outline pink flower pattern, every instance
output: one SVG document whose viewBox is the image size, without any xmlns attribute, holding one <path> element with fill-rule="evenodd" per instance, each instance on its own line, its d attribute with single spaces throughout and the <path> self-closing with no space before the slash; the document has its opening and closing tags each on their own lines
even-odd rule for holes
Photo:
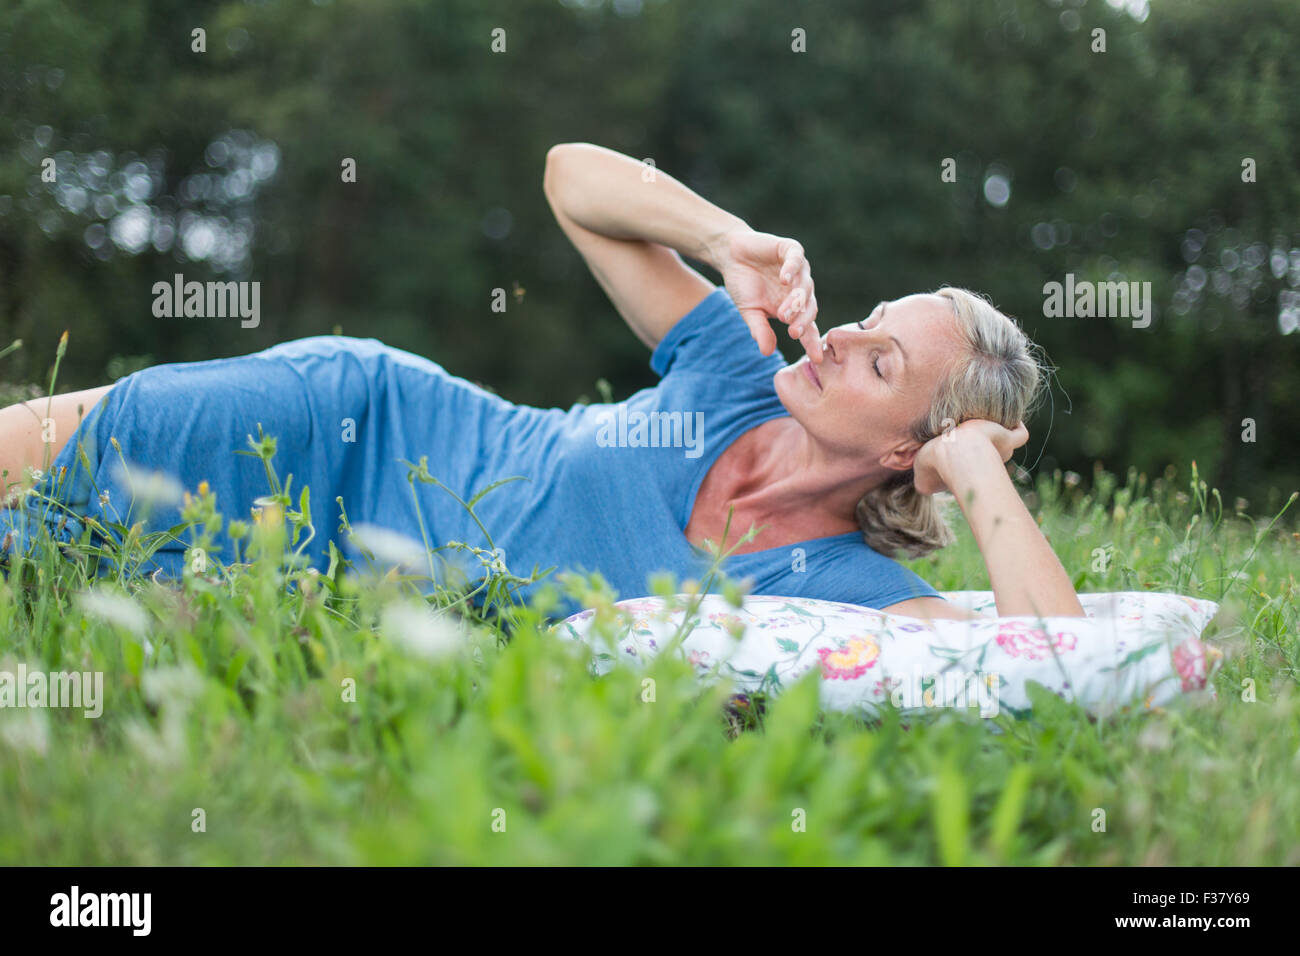
<svg viewBox="0 0 1300 956">
<path fill-rule="evenodd" d="M 1074 634 L 1065 631 L 1059 632 L 1053 637 L 1044 631 L 1021 622 L 1005 622 L 999 628 L 997 642 L 1007 654 L 1013 657 L 1021 657 L 1031 660 L 1042 660 L 1052 656 L 1053 652 L 1060 654 L 1074 649 L 1077 645 L 1077 640 Z"/>
<path fill-rule="evenodd" d="M 1222 652 L 1215 648 L 1209 647 L 1195 637 L 1179 645 L 1173 652 L 1173 664 L 1181 682 L 1181 688 L 1184 692 L 1198 690 L 1205 688 L 1210 673 L 1214 664 L 1222 658 Z"/>
<path fill-rule="evenodd" d="M 879 646 L 870 636 L 854 636 L 839 648 L 820 648 L 817 652 L 821 660 L 823 676 L 830 679 L 854 680 L 861 676 L 875 664 L 880 652 Z"/>
</svg>

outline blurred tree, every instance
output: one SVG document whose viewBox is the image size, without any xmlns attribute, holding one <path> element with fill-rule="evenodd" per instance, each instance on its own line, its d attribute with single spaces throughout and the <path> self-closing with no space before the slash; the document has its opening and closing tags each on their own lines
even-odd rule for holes
<svg viewBox="0 0 1300 956">
<path fill-rule="evenodd" d="M 0 339 L 24 338 L 27 348 L 5 360 L 0 379 L 43 379 L 62 329 L 73 332 L 64 384 L 90 385 L 148 362 L 232 355 L 336 328 L 422 353 L 519 401 L 565 405 L 606 376 L 619 395 L 652 382 L 644 350 L 622 325 L 551 219 L 540 186 L 545 149 L 555 141 L 590 140 L 651 160 L 759 228 L 798 236 L 810 253 L 825 326 L 859 319 L 877 300 L 952 283 L 983 291 L 1020 320 L 1058 365 L 1061 391 L 1031 426 L 1045 465 L 1088 471 L 1093 460 L 1155 471 L 1193 459 L 1226 490 L 1254 497 L 1294 489 L 1300 389 L 1300 181 L 1297 171 L 1300 7 L 1289 0 L 1184 1 L 1147 7 L 1143 0 L 1060 0 L 686 3 L 679 0 L 391 0 L 258 3 L 131 0 L 73 11 L 54 0 L 31 0 L 0 12 Z M 180 271 L 188 278 L 250 278 L 262 282 L 262 323 L 154 318 L 151 287 Z M 1046 317 L 1043 285 L 1075 278 L 1151 282 L 1156 316 L 1146 330 L 1120 319 Z M 505 314 L 489 309 L 495 288 L 509 292 Z M 206 30 L 206 53 L 191 49 L 194 29 Z M 1242 442 L 1243 419 L 1255 421 L 1255 443 Z M 44 159 L 54 158 L 57 181 L 42 181 Z M 955 160 L 956 182 L 940 176 L 945 158 Z M 356 182 L 342 180 L 346 159 L 355 160 Z M 1248 157 L 1257 181 L 1242 181 Z"/>
</svg>

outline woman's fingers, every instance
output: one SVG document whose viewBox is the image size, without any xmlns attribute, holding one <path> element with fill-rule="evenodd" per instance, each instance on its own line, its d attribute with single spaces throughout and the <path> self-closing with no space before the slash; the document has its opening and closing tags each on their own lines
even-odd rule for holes
<svg viewBox="0 0 1300 956">
<path fill-rule="evenodd" d="M 768 317 L 762 309 L 747 308 L 739 310 L 742 318 L 748 327 L 752 336 L 759 347 L 761 355 L 772 355 L 777 345 L 776 336 L 769 323 Z"/>
<path fill-rule="evenodd" d="M 799 323 L 802 327 L 799 339 L 812 361 L 819 364 L 823 358 L 823 351 L 821 337 L 816 325 L 817 307 L 816 299 L 814 294 Z"/>
<path fill-rule="evenodd" d="M 1003 439 L 999 444 L 999 449 L 1002 453 L 1002 459 L 1005 463 L 1010 460 L 1015 450 L 1023 446 L 1028 441 L 1028 431 L 1022 421 L 1015 429 L 1002 429 Z"/>
<path fill-rule="evenodd" d="M 789 294 L 779 310 L 778 318 L 789 323 L 791 337 L 801 342 L 812 360 L 818 363 L 822 360 L 823 352 L 820 334 L 816 326 L 816 320 L 818 309 L 809 265 L 804 258 L 800 273 L 794 282 L 795 287 Z"/>
<path fill-rule="evenodd" d="M 812 360 L 820 362 L 822 358 L 821 336 L 816 327 L 817 307 L 810 267 L 802 246 L 795 239 L 766 236 L 765 248 L 756 247 L 750 250 L 753 255 L 746 269 L 762 290 L 756 288 L 739 310 L 762 354 L 772 354 L 776 348 L 776 337 L 767 321 L 770 315 L 789 325 L 791 336 L 802 343 Z M 773 289 L 771 268 L 773 251 L 779 268 L 777 274 L 778 284 Z M 743 297 L 736 297 L 739 306 Z"/>
<path fill-rule="evenodd" d="M 1016 449 L 1027 443 L 1029 435 L 1024 422 L 1019 422 L 1015 428 L 1007 428 L 996 422 L 980 419 L 971 419 L 961 423 L 953 432 L 959 433 L 982 434 L 986 440 L 992 443 L 1004 463 L 1009 461 Z"/>
<path fill-rule="evenodd" d="M 786 296 L 778 310 L 777 317 L 783 321 L 789 323 L 793 329 L 803 317 L 803 312 L 808 300 L 808 291 L 801 286 L 794 289 Z"/>
<path fill-rule="evenodd" d="M 1028 431 L 1023 422 L 1020 422 L 1014 429 L 1008 430 L 1008 441 L 1009 449 L 1007 457 L 1010 458 L 1010 452 L 1023 446 L 1028 441 Z"/>
<path fill-rule="evenodd" d="M 809 306 L 813 299 L 814 288 L 809 265 L 805 259 L 800 271 L 791 284 L 791 288 L 778 310 L 778 318 L 794 325 L 803 324 Z M 799 332 L 792 331 L 793 337 L 799 338 Z"/>
<path fill-rule="evenodd" d="M 802 286 L 790 292 L 777 311 L 777 318 L 789 325 L 791 338 L 802 339 L 808 328 L 815 323 L 817 308 L 815 296 L 810 289 Z"/>
<path fill-rule="evenodd" d="M 782 260 L 781 273 L 781 281 L 786 284 L 792 284 L 806 265 L 802 247 L 795 240 L 788 240 L 784 248 L 779 250 Z"/>
</svg>

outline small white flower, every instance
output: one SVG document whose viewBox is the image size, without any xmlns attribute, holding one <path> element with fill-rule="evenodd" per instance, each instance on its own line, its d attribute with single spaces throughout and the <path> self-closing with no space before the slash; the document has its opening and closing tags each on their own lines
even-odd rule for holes
<svg viewBox="0 0 1300 956">
<path fill-rule="evenodd" d="M 197 696 L 203 689 L 203 680 L 194 667 L 186 665 L 145 670 L 141 676 L 141 686 L 142 694 L 148 702 L 156 706 L 164 706 L 176 704 L 184 705 Z"/>
<path fill-rule="evenodd" d="M 148 615 L 136 602 L 127 596 L 101 589 L 88 591 L 77 595 L 76 602 L 79 609 L 87 616 L 108 624 L 124 628 L 138 637 L 144 637 L 149 629 Z"/>
<path fill-rule="evenodd" d="M 165 713 L 157 731 L 146 721 L 136 718 L 128 720 L 124 727 L 126 740 L 135 750 L 152 763 L 161 767 L 180 765 L 188 750 L 181 718 L 173 713 Z"/>
<path fill-rule="evenodd" d="M 380 626 L 382 633 L 419 655 L 432 659 L 445 657 L 469 645 L 468 637 L 462 626 L 449 614 L 435 612 L 426 605 L 406 602 L 396 602 L 385 607 L 381 615 Z"/>
<path fill-rule="evenodd" d="M 1171 735 L 1167 727 L 1154 721 L 1147 724 L 1139 733 L 1136 740 L 1137 745 L 1146 750 L 1159 751 L 1168 749 L 1172 741 Z"/>
<path fill-rule="evenodd" d="M 44 756 L 48 749 L 48 721 L 44 710 L 25 709 L 20 711 L 0 712 L 0 739 L 13 750 L 29 750 Z"/>
<path fill-rule="evenodd" d="M 116 479 L 121 484 L 125 485 L 132 500 L 146 507 L 174 507 L 180 505 L 184 496 L 184 489 L 175 479 L 164 473 L 135 466 L 125 468 L 119 460 L 115 468 Z"/>
<path fill-rule="evenodd" d="M 428 553 L 421 544 L 402 534 L 376 525 L 366 524 L 353 525 L 353 539 L 358 545 L 371 553 L 381 563 L 409 570 L 416 570 L 428 566 Z"/>
</svg>

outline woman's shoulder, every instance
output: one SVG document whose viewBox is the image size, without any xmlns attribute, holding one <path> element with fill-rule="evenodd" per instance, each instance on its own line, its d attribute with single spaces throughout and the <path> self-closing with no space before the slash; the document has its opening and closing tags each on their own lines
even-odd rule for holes
<svg viewBox="0 0 1300 956">
<path fill-rule="evenodd" d="M 255 355 L 260 358 L 291 362 L 297 367 L 327 362 L 329 367 L 353 366 L 365 372 L 376 374 L 398 368 L 411 369 L 441 378 L 451 378 L 450 374 L 439 364 L 421 355 L 392 346 L 372 337 L 363 338 L 340 335 L 319 335 L 282 342 Z"/>
<path fill-rule="evenodd" d="M 877 551 L 867 544 L 861 531 L 854 531 L 803 542 L 803 546 L 822 555 L 833 558 L 842 565 L 878 568 L 884 566 L 903 567 L 897 557 Z"/>
<path fill-rule="evenodd" d="M 860 531 L 853 531 L 840 534 L 797 541 L 781 547 L 765 549 L 734 556 L 749 566 L 748 570 L 758 572 L 758 577 L 773 577 L 794 582 L 808 581 L 815 591 L 821 585 L 836 591 L 844 582 L 856 587 L 866 580 L 878 580 L 882 577 L 897 575 L 908 577 L 912 573 L 895 558 L 878 552 L 866 544 Z"/>
<path fill-rule="evenodd" d="M 876 607 L 885 607 L 903 600 L 938 594 L 925 580 L 894 557 L 880 553 L 867 545 L 860 532 L 849 533 L 808 541 L 791 547 L 790 573 L 783 575 L 785 584 L 802 585 L 793 592 L 806 597 Z"/>
<path fill-rule="evenodd" d="M 767 356 L 763 355 L 725 287 L 717 287 L 676 323 L 652 353 L 650 363 L 653 370 L 666 380 L 676 374 L 701 374 L 716 382 L 756 381 L 770 386 L 772 376 L 787 364 L 779 351 Z"/>
<path fill-rule="evenodd" d="M 265 356 L 279 356 L 312 355 L 327 356 L 341 354 L 374 354 L 391 351 L 398 351 L 372 337 L 363 338 L 340 335 L 318 335 L 289 340 L 272 346 L 259 353 Z"/>
</svg>

